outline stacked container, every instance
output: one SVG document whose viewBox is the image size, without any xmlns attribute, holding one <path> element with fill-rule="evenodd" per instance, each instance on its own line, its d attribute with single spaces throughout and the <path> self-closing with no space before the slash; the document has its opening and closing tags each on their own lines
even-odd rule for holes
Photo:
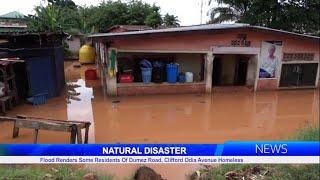
<svg viewBox="0 0 320 180">
<path fill-rule="evenodd" d="M 179 65 L 175 63 L 170 63 L 172 64 L 168 64 L 166 65 L 167 77 L 167 82 L 170 83 L 176 83 L 177 81 L 178 74 L 179 70 Z"/>
</svg>

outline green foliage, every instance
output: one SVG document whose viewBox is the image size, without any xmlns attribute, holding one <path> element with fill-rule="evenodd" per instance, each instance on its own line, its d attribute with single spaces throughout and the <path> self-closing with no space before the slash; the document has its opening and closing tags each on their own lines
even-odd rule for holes
<svg viewBox="0 0 320 180">
<path fill-rule="evenodd" d="M 64 31 L 68 32 L 72 29 L 78 29 L 83 33 L 103 32 L 115 25 L 148 25 L 154 28 L 162 25 L 162 18 L 160 12 L 160 7 L 146 3 L 140 0 L 132 0 L 125 2 L 119 1 L 103 1 L 97 6 L 78 6 L 71 0 L 48 0 L 48 7 L 39 6 L 35 8 L 36 13 L 35 16 L 31 16 L 28 25 L 29 31 Z M 179 21 L 177 17 L 172 15 L 166 14 L 164 17 L 164 26 L 179 26 Z"/>
<path fill-rule="evenodd" d="M 180 26 L 179 21 L 177 16 L 171 15 L 170 15 L 167 13 L 163 18 L 163 25 L 166 27 L 178 27 Z"/>
<path fill-rule="evenodd" d="M 226 180 L 226 174 L 230 172 L 237 174 L 238 178 L 233 178 L 235 179 L 252 179 L 247 176 L 257 177 L 253 179 L 268 179 L 272 180 L 293 179 L 318 179 L 320 175 L 319 169 L 320 165 L 319 164 L 311 165 L 295 165 L 297 166 L 289 165 L 256 165 L 252 164 L 248 165 L 244 164 L 228 164 L 215 167 L 209 167 L 199 170 L 201 178 L 199 179 L 208 180 L 212 179 L 221 180 Z M 252 168 L 258 167 L 262 172 L 255 174 L 251 174 Z M 240 178 L 239 177 L 244 177 Z"/>
<path fill-rule="evenodd" d="M 304 141 L 320 141 L 320 128 L 318 127 L 308 127 L 304 128 L 298 131 L 297 134 L 292 137 L 293 140 Z"/>
<path fill-rule="evenodd" d="M 89 173 L 89 171 L 82 169 L 77 168 L 70 166 L 65 165 L 53 166 L 47 166 L 43 167 L 37 166 L 33 166 L 27 165 L 29 166 L 7 165 L 1 165 L 0 168 L 0 179 L 6 179 L 10 180 L 23 179 L 72 179 L 76 180 L 77 179 L 82 179 L 83 176 L 87 173 Z M 112 178 L 113 177 L 105 176 L 99 176 L 99 179 L 106 180 L 111 180 Z"/>
<path fill-rule="evenodd" d="M 319 27 L 320 23 L 320 4 L 319 0 L 272 0 L 268 1 L 262 0 L 216 0 L 221 6 L 214 8 L 210 11 L 210 16 L 211 18 L 210 23 L 219 23 L 229 21 L 233 21 L 243 23 L 247 23 L 252 25 L 256 25 L 279 29 L 301 33 L 306 34 L 320 35 Z"/>
<path fill-rule="evenodd" d="M 296 166 L 290 165 L 263 165 L 231 164 L 226 164 L 216 167 L 208 166 L 200 170 L 201 179 L 215 179 L 220 180 L 226 179 L 226 173 L 233 172 L 240 175 L 244 175 L 248 173 L 253 168 L 258 166 L 263 172 L 263 176 L 259 179 L 271 179 L 275 180 L 290 179 L 319 179 L 320 175 L 320 164 L 306 165 L 294 165 Z M 319 127 L 307 127 L 298 131 L 290 140 L 303 141 L 320 141 L 320 131 Z"/>
<path fill-rule="evenodd" d="M 145 24 L 151 27 L 155 28 L 162 24 L 162 20 L 161 15 L 157 12 L 153 12 L 147 16 L 145 22 Z"/>
<path fill-rule="evenodd" d="M 48 3 L 51 4 L 61 7 L 62 7 L 74 8 L 72 9 L 77 8 L 76 4 L 71 0 L 48 0 Z"/>
<path fill-rule="evenodd" d="M 44 32 L 42 31 L 58 32 L 63 31 L 63 22 L 61 18 L 61 9 L 54 5 L 48 5 L 47 7 L 39 6 L 35 8 L 36 14 L 35 16 L 30 16 L 29 18 L 28 25 L 28 29 L 31 31 L 37 31 Z"/>
</svg>

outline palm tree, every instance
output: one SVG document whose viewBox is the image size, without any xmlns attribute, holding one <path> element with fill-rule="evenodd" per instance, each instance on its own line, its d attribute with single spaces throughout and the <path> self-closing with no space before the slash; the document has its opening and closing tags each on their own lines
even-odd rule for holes
<svg viewBox="0 0 320 180">
<path fill-rule="evenodd" d="M 170 15 L 167 13 L 163 18 L 163 25 L 166 27 L 179 27 L 180 25 L 179 21 L 177 16 L 171 15 Z"/>
<path fill-rule="evenodd" d="M 227 7 L 223 6 L 212 8 L 209 13 L 210 13 L 210 22 L 208 23 L 218 23 L 230 21 L 236 21 L 240 20 L 242 16 L 246 14 L 252 4 L 252 1 L 254 0 L 217 0 L 215 1 L 219 4 L 217 5 L 228 5 Z M 208 5 L 211 5 L 213 1 L 212 0 L 208 0 Z"/>
<path fill-rule="evenodd" d="M 60 17 L 61 13 L 60 9 L 53 5 L 48 5 L 47 7 L 39 6 L 35 8 L 35 10 L 36 14 L 34 16 L 32 15 L 29 16 L 28 29 L 31 31 L 38 31 L 42 32 L 44 31 L 53 32 L 62 31 L 62 26 L 60 22 Z"/>
</svg>

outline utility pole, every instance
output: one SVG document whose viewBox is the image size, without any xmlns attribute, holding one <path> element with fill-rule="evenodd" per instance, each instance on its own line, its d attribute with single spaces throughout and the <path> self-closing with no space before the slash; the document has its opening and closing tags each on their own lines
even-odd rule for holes
<svg viewBox="0 0 320 180">
<path fill-rule="evenodd" d="M 202 24 L 203 20 L 203 0 L 201 0 L 200 5 L 201 6 L 200 9 L 200 24 Z"/>
</svg>

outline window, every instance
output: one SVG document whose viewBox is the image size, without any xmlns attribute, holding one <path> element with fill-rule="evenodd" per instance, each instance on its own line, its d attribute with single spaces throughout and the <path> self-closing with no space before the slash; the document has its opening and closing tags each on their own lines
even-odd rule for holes
<svg viewBox="0 0 320 180">
<path fill-rule="evenodd" d="M 314 54 L 312 53 L 284 53 L 283 57 L 283 61 L 313 61 L 314 59 Z"/>
</svg>

